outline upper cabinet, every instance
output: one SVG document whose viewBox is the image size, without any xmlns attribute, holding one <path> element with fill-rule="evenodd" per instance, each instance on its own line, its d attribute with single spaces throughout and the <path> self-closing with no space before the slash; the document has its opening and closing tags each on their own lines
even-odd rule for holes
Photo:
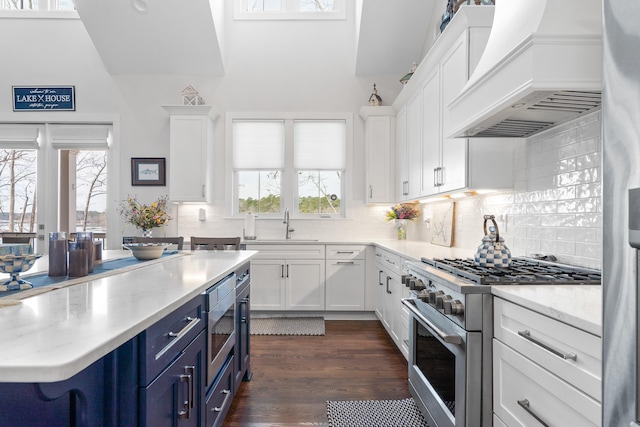
<svg viewBox="0 0 640 427">
<path fill-rule="evenodd" d="M 360 116 L 365 122 L 365 186 L 366 195 L 365 199 L 367 203 L 393 203 L 395 199 L 395 194 L 393 182 L 394 173 L 395 143 L 395 110 L 388 106 L 367 106 L 360 109 Z"/>
<path fill-rule="evenodd" d="M 213 144 L 214 122 L 219 114 L 212 106 L 203 105 L 193 106 L 162 106 L 170 115 L 170 152 L 168 165 L 169 185 L 169 200 L 176 202 L 196 202 L 205 203 L 212 201 L 212 183 L 211 170 Z"/>
<path fill-rule="evenodd" d="M 513 153 L 514 139 L 493 139 L 471 140 L 467 138 L 447 138 L 449 131 L 461 119 L 452 115 L 447 106 L 456 98 L 468 80 L 479 60 L 489 37 L 493 15 L 493 6 L 465 6 L 460 9 L 446 29 L 436 41 L 393 105 L 398 112 L 398 133 L 397 148 L 399 169 L 404 156 L 407 170 L 397 172 L 398 188 L 404 190 L 396 199 L 403 201 L 435 195 L 441 195 L 459 191 L 513 188 Z M 402 146 L 400 139 L 401 115 L 405 121 L 406 147 Z"/>
</svg>

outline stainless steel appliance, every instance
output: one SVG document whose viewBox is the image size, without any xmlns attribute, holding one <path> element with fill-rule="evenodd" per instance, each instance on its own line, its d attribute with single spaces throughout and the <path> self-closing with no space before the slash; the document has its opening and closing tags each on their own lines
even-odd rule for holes
<svg viewBox="0 0 640 427">
<path fill-rule="evenodd" d="M 207 315 L 208 323 L 207 332 L 208 336 L 207 359 L 208 363 L 207 370 L 207 387 L 211 386 L 218 373 L 225 363 L 230 353 L 233 349 L 235 345 L 235 297 L 236 277 L 235 273 L 229 275 L 207 291 Z"/>
<path fill-rule="evenodd" d="M 485 267 L 478 266 L 470 259 L 423 259 L 421 263 L 408 263 L 409 275 L 403 277 L 404 284 L 410 287 L 412 297 L 402 300 L 411 312 L 409 354 L 409 384 L 411 393 L 431 427 L 476 427 L 492 425 L 492 352 L 491 347 L 493 319 L 490 285 L 562 284 L 600 284 L 600 271 L 526 258 L 513 258 L 509 268 Z"/>
</svg>

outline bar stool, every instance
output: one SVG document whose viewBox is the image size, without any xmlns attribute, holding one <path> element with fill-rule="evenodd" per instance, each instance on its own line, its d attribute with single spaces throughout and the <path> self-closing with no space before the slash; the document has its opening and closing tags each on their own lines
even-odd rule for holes
<svg viewBox="0 0 640 427">
<path fill-rule="evenodd" d="M 198 249 L 203 250 L 240 250 L 241 248 L 240 242 L 242 238 L 238 237 L 198 237 L 190 236 L 191 251 Z"/>
</svg>

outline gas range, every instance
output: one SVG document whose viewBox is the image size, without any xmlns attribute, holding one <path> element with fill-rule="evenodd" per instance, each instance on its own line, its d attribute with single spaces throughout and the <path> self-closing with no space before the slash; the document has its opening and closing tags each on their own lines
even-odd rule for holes
<svg viewBox="0 0 640 427">
<path fill-rule="evenodd" d="M 601 272 L 597 270 L 523 257 L 514 257 L 509 268 L 489 267 L 479 266 L 471 259 L 421 258 L 421 262 L 408 263 L 409 274 L 403 277 L 403 283 L 410 288 L 418 308 L 424 308 L 424 304 L 428 304 L 467 330 L 481 330 L 484 303 L 478 294 L 490 294 L 492 285 L 601 285 Z"/>
</svg>

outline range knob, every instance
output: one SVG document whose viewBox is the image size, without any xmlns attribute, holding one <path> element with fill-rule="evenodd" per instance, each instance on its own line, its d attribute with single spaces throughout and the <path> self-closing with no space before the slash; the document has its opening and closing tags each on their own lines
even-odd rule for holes
<svg viewBox="0 0 640 427">
<path fill-rule="evenodd" d="M 409 281 L 411 280 L 412 276 L 410 275 L 402 275 L 401 278 L 401 283 L 406 286 L 408 287 L 409 285 Z"/>
<path fill-rule="evenodd" d="M 421 291 L 427 288 L 426 287 L 424 283 L 421 279 L 416 279 L 414 283 L 413 284 L 413 289 L 420 291 Z"/>
<path fill-rule="evenodd" d="M 444 296 L 444 292 L 442 291 L 431 291 L 429 294 L 429 303 L 435 306 L 437 297 L 442 296 Z"/>
<path fill-rule="evenodd" d="M 436 308 L 440 310 L 444 310 L 444 304 L 447 302 L 452 301 L 452 297 L 448 295 L 444 295 L 442 296 L 437 296 L 436 299 Z"/>
<path fill-rule="evenodd" d="M 457 300 L 450 300 L 444 302 L 444 310 L 445 314 L 456 315 L 462 315 L 464 312 L 464 306 L 461 301 Z"/>
</svg>

